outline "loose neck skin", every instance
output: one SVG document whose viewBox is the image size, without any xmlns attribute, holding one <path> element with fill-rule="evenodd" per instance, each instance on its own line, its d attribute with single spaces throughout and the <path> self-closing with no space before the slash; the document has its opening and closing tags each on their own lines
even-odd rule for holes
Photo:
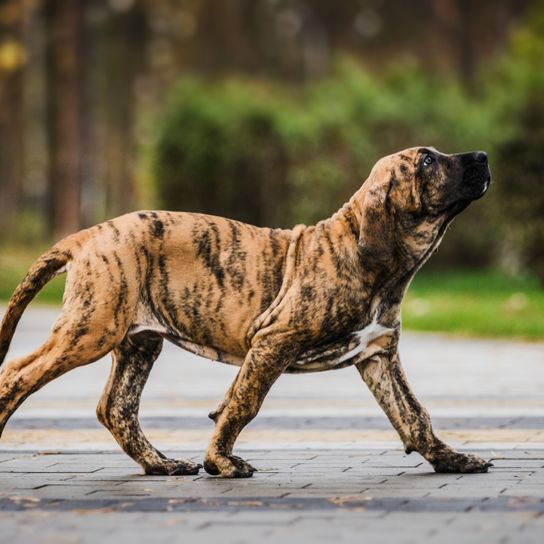
<svg viewBox="0 0 544 544">
<path fill-rule="evenodd" d="M 364 280 L 365 285 L 374 285 L 382 282 L 385 277 L 395 277 L 402 273 L 400 265 L 402 261 L 396 239 L 386 235 L 388 230 L 393 230 L 394 225 L 378 225 L 390 221 L 394 221 L 394 217 L 387 217 L 384 210 L 378 210 L 365 205 L 369 190 L 366 182 L 342 207 L 329 218 L 315 225 L 323 231 L 328 231 L 335 234 L 336 246 L 335 250 L 345 258 L 353 261 L 353 265 Z M 367 236 L 372 237 L 376 247 L 369 248 L 365 240 Z M 371 232 L 366 232 L 367 228 Z"/>
<path fill-rule="evenodd" d="M 388 301 L 390 306 L 398 312 L 403 297 L 413 276 L 440 242 L 444 229 L 435 226 L 403 224 L 401 219 L 385 207 L 385 196 L 370 187 L 366 182 L 340 209 L 329 218 L 318 223 L 314 228 L 317 236 L 327 236 L 335 242 L 329 246 L 329 250 L 334 253 L 341 269 L 356 276 L 360 287 L 366 292 L 370 299 L 376 297 Z M 422 229 L 421 235 L 417 229 Z"/>
</svg>

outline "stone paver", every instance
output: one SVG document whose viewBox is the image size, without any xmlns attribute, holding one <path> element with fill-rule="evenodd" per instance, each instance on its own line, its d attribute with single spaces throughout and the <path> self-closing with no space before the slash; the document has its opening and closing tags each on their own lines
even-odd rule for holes
<svg viewBox="0 0 544 544">
<path fill-rule="evenodd" d="M 65 454 L 0 454 L 0 541 L 7 542 L 36 538 L 38 542 L 46 542 L 57 529 L 68 542 L 83 542 L 97 539 L 134 538 L 139 542 L 158 531 L 159 542 L 181 537 L 209 543 L 219 536 L 226 542 L 276 541 L 282 538 L 295 537 L 305 541 L 328 539 L 354 541 L 362 529 L 366 537 L 381 541 L 393 539 L 398 542 L 444 541 L 461 532 L 475 542 L 516 542 L 523 531 L 524 542 L 542 535 L 544 512 L 544 456 L 525 458 L 514 450 L 502 450 L 500 457 L 492 458 L 498 468 L 483 476 L 434 474 L 417 454 L 407 456 L 400 451 L 361 450 L 324 450 L 291 450 L 285 455 L 280 451 L 242 451 L 243 455 L 254 462 L 260 470 L 252 479 L 235 481 L 210 477 L 204 473 L 190 477 L 145 476 L 120 453 Z M 194 452 L 168 452 L 172 455 L 195 458 Z"/>
<path fill-rule="evenodd" d="M 399 441 L 353 369 L 312 376 L 284 376 L 273 389 L 259 416 L 241 436 L 238 452 L 260 469 L 251 480 L 222 480 L 202 473 L 192 477 L 142 476 L 139 469 L 96 422 L 93 410 L 108 373 L 107 359 L 68 374 L 30 398 L 9 423 L 0 443 L 0 543 L 171 542 L 328 542 L 473 543 L 543 542 L 544 534 L 544 344 L 451 339 L 440 335 L 406 335 L 402 345 L 406 370 L 413 387 L 429 409 L 440 435 L 465 451 L 471 451 L 493 460 L 494 466 L 488 474 L 470 475 L 435 474 L 418 454 L 404 455 Z M 143 399 L 142 428 L 169 456 L 201 460 L 213 427 L 206 414 L 220 399 L 237 369 L 204 361 L 168 346 L 156 365 Z M 54 315 L 47 309 L 27 312 L 10 356 L 26 353 L 45 337 Z"/>
</svg>

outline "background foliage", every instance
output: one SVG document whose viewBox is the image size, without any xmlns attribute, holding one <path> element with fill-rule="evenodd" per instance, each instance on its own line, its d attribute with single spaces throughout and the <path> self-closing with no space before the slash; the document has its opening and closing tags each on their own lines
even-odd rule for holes
<svg viewBox="0 0 544 544">
<path fill-rule="evenodd" d="M 377 76 L 351 60 L 340 61 L 332 75 L 302 90 L 265 81 L 234 78 L 212 82 L 198 78 L 184 79 L 176 88 L 160 128 L 152 162 L 152 173 L 161 206 L 215 213 L 262 225 L 289 226 L 297 222 L 313 223 L 338 208 L 359 186 L 377 158 L 403 148 L 418 145 L 432 145 L 448 153 L 485 148 L 490 154 L 495 182 L 491 197 L 472 205 L 458 220 L 433 263 L 437 266 L 483 266 L 501 263 L 506 267 L 529 267 L 544 280 L 542 171 L 544 84 L 538 67 L 544 60 L 544 47 L 532 43 L 541 39 L 525 31 L 514 39 L 512 49 L 494 66 L 479 73 L 478 93 L 470 91 L 456 80 L 427 73 L 416 64 L 394 65 Z"/>
<path fill-rule="evenodd" d="M 5 0 L 0 3 L 0 299 L 6 299 L 32 260 L 54 240 L 81 228 L 136 209 L 160 207 L 225 215 L 260 225 L 289 226 L 299 222 L 312 223 L 334 212 L 362 183 L 377 158 L 414 145 L 430 145 L 449 153 L 483 148 L 489 153 L 494 182 L 485 198 L 471 205 L 454 223 L 439 250 L 410 290 L 404 323 L 415 328 L 461 330 L 470 323 L 475 333 L 538 336 L 544 326 L 541 302 L 544 279 L 544 0 L 343 0 L 87 0 Z M 57 280 L 39 300 L 59 301 L 63 283 Z"/>
</svg>

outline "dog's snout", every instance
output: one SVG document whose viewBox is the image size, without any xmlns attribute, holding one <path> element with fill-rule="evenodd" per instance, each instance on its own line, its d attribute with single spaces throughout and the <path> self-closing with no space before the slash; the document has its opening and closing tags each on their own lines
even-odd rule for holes
<svg viewBox="0 0 544 544">
<path fill-rule="evenodd" d="M 485 164 L 488 162 L 487 153 L 483 151 L 477 151 L 473 153 L 474 157 L 474 160 L 479 163 Z"/>
</svg>

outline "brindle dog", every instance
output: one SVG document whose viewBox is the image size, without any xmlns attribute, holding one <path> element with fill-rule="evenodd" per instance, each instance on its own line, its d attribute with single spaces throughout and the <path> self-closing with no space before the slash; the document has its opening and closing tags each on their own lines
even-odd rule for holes
<svg viewBox="0 0 544 544">
<path fill-rule="evenodd" d="M 0 430 L 24 399 L 53 379 L 78 366 L 89 364 L 112 351 L 112 371 L 97 409 L 98 419 L 109 429 L 124 451 L 150 474 L 196 474 L 202 465 L 167 458 L 150 444 L 139 426 L 138 415 L 141 392 L 160 352 L 164 338 L 199 355 L 241 367 L 221 406 L 209 415 L 217 426 L 203 462 L 206 472 L 225 477 L 250 477 L 256 469 L 232 453 L 234 444 L 243 427 L 255 417 L 269 389 L 282 373 L 323 371 L 354 365 L 401 437 L 406 452 L 418 451 L 438 472 L 486 472 L 490 464 L 476 456 L 457 452 L 434 435 L 428 414 L 411 391 L 401 366 L 397 348 L 401 326 L 400 303 L 414 274 L 437 247 L 453 217 L 486 192 L 491 179 L 485 152 L 445 155 L 431 148 L 412 148 L 379 160 L 361 188 L 336 214 L 312 227 L 298 226 L 291 230 L 259 228 L 222 218 L 198 214 L 148 211 L 128 214 L 66 237 L 38 259 L 11 297 L 0 329 L 0 362 L 4 359 L 20 316 L 35 294 L 55 275 L 67 271 L 63 310 L 46 342 L 35 352 L 7 364 L 0 375 Z"/>
</svg>

